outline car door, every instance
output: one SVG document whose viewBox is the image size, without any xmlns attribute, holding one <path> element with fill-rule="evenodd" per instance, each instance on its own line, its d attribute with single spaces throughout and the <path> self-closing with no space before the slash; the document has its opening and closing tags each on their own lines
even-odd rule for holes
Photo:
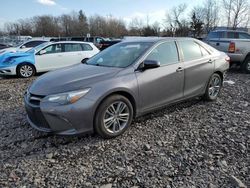
<svg viewBox="0 0 250 188">
<path fill-rule="evenodd" d="M 179 57 L 176 44 L 173 40 L 172 42 L 165 42 L 160 44 L 152 50 L 145 60 L 150 60 L 159 61 L 161 65 L 159 68 L 144 70 L 146 71 L 136 71 L 136 76 L 138 81 L 139 93 L 139 97 L 142 111 L 147 111 L 174 101 L 179 99 L 183 97 L 184 76 L 183 65 L 179 60 Z"/>
<path fill-rule="evenodd" d="M 36 53 L 35 58 L 35 65 L 38 72 L 50 71 L 51 70 L 57 69 L 63 67 L 63 65 L 65 65 L 67 61 L 68 60 L 64 58 L 63 46 L 64 45 L 60 43 L 58 44 L 53 44 L 46 47 Z"/>
<path fill-rule="evenodd" d="M 205 47 L 193 40 L 181 40 L 183 41 L 178 41 L 178 45 L 182 51 L 182 55 L 184 63 L 185 73 L 184 98 L 185 97 L 190 97 L 198 95 L 203 93 L 209 79 L 213 72 L 214 68 L 214 60 L 212 56 L 208 50 Z"/>
</svg>

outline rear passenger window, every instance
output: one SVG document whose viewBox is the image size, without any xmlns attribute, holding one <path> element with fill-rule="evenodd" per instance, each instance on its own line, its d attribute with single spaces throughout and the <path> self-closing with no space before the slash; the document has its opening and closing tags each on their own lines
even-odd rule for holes
<svg viewBox="0 0 250 188">
<path fill-rule="evenodd" d="M 202 55 L 200 47 L 198 44 L 191 40 L 185 40 L 187 41 L 182 41 L 178 42 L 183 52 L 184 60 L 184 61 L 188 61 L 197 59 L 202 58 Z"/>
<path fill-rule="evenodd" d="M 71 52 L 82 51 L 82 48 L 80 44 L 64 44 L 65 48 L 65 52 Z"/>
<path fill-rule="evenodd" d="M 207 56 L 211 54 L 204 48 L 205 47 L 200 46 L 201 51 L 203 56 Z"/>
<path fill-rule="evenodd" d="M 90 51 L 94 49 L 88 44 L 81 44 L 83 49 L 83 51 Z"/>
<path fill-rule="evenodd" d="M 161 44 L 154 49 L 148 56 L 146 59 L 149 60 L 153 60 L 157 61 L 161 63 L 161 65 L 166 65 L 170 64 L 177 63 L 179 59 L 178 56 L 178 54 L 175 42 L 167 42 L 162 44 Z"/>
</svg>

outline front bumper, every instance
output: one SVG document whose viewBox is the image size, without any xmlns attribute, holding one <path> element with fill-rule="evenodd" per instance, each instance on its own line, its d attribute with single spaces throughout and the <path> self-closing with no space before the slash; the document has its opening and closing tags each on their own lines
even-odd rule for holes
<svg viewBox="0 0 250 188">
<path fill-rule="evenodd" d="M 93 119 L 94 115 L 93 110 L 94 102 L 87 99 L 83 98 L 73 104 L 67 105 L 59 105 L 52 103 L 40 101 L 35 101 L 30 100 L 30 96 L 25 95 L 24 99 L 25 103 L 25 106 L 27 114 L 27 119 L 30 125 L 34 128 L 38 130 L 43 132 L 56 134 L 61 135 L 74 135 L 84 133 L 88 133 L 93 132 Z"/>
<path fill-rule="evenodd" d="M 0 66 L 0 75 L 16 75 L 16 66 Z"/>
</svg>

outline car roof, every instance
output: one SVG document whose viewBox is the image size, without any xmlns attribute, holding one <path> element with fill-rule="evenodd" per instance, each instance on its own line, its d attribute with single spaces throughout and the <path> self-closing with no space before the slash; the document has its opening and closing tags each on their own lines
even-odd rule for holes
<svg viewBox="0 0 250 188">
<path fill-rule="evenodd" d="M 52 42 L 50 43 L 57 44 L 70 44 L 74 43 L 75 44 L 87 44 L 91 45 L 94 43 L 89 42 L 75 41 L 60 41 L 56 42 Z"/>
<path fill-rule="evenodd" d="M 122 43 L 123 42 L 150 42 L 155 43 L 163 41 L 174 41 L 189 40 L 195 40 L 197 39 L 186 37 L 132 37 L 130 38 L 131 37 L 123 39 Z"/>
<path fill-rule="evenodd" d="M 246 31 L 236 30 L 216 30 L 211 32 L 231 32 L 244 33 L 248 33 Z"/>
<path fill-rule="evenodd" d="M 24 43 L 28 42 L 39 41 L 50 42 L 48 40 L 38 39 L 32 39 L 24 41 Z"/>
</svg>

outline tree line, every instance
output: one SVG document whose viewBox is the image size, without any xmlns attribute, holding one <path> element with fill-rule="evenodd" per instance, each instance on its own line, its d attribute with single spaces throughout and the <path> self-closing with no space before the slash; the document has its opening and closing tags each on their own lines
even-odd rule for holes
<svg viewBox="0 0 250 188">
<path fill-rule="evenodd" d="M 109 16 L 94 15 L 87 17 L 83 11 L 75 12 L 58 16 L 44 15 L 25 19 L 21 19 L 15 22 L 6 23 L 3 30 L 0 34 L 16 35 L 43 36 L 51 37 L 86 36 L 89 32 L 92 36 L 115 37 L 121 37 L 126 35 L 141 36 L 184 36 L 193 35 L 194 37 L 198 37 L 203 34 L 215 29 L 219 25 L 224 25 L 231 29 L 235 29 L 239 27 L 248 27 L 250 19 L 250 6 L 248 0 L 204 0 L 201 5 L 193 7 L 188 13 L 187 4 L 181 4 L 172 8 L 166 12 L 166 14 L 162 21 L 149 24 L 149 19 L 147 16 L 147 21 L 138 18 L 134 18 L 127 24 L 124 20 Z"/>
</svg>

